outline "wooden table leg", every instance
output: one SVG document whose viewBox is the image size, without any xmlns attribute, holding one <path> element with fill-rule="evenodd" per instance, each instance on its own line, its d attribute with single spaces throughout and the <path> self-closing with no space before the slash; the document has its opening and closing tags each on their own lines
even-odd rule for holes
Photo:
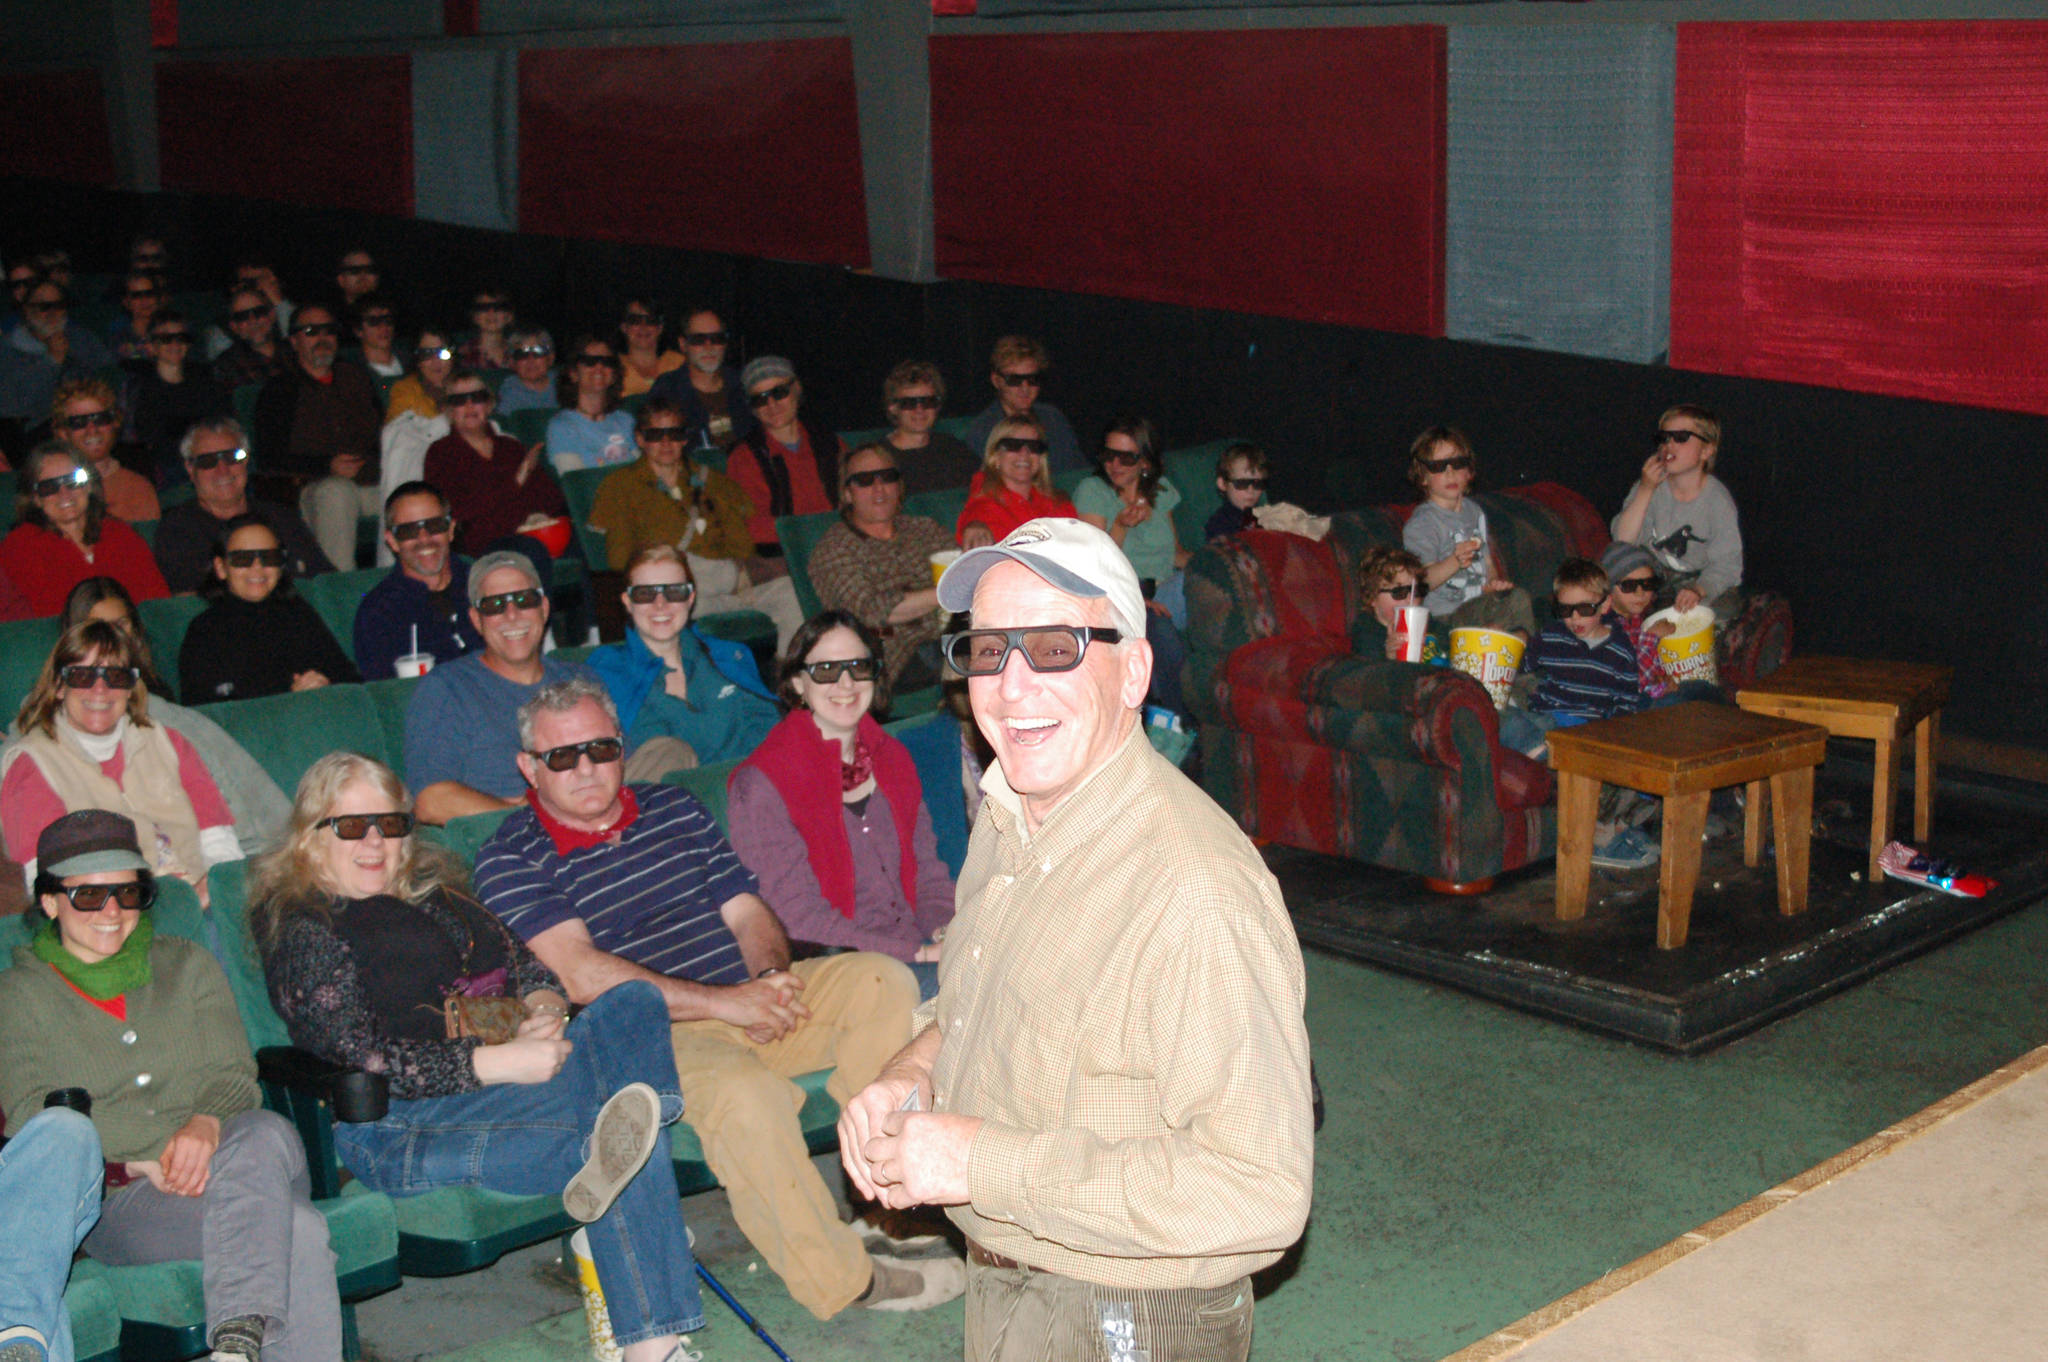
<svg viewBox="0 0 2048 1362">
<path fill-rule="evenodd" d="M 1702 844 L 1710 792 L 1701 792 L 1666 796 L 1663 803 L 1663 826 L 1660 867 L 1657 943 L 1660 949 L 1675 949 L 1684 945 L 1688 935 L 1690 914 L 1702 858 Z"/>
<path fill-rule="evenodd" d="M 1772 776 L 1778 890 L 1781 915 L 1792 916 L 1804 912 L 1808 905 L 1809 865 L 1815 767 L 1798 767 Z"/>
<path fill-rule="evenodd" d="M 1764 779 L 1747 782 L 1745 802 L 1745 839 L 1744 846 L 1745 864 L 1751 868 L 1760 864 L 1764 843 L 1763 823 L 1768 785 Z"/>
<path fill-rule="evenodd" d="M 1600 786 L 1599 780 L 1561 770 L 1558 774 L 1558 796 L 1559 800 L 1556 889 L 1556 917 L 1561 920 L 1574 920 L 1584 917 L 1589 891 L 1594 832 Z"/>
<path fill-rule="evenodd" d="M 1914 807 L 1914 834 L 1916 842 L 1924 847 L 1930 838 L 1935 774 L 1935 749 L 1938 737 L 1939 712 L 1935 711 L 1924 717 L 1916 727 L 1915 737 L 1916 779 Z"/>
<path fill-rule="evenodd" d="M 1878 856 L 1892 836 L 1901 758 L 1900 746 L 1896 735 L 1876 740 L 1873 806 L 1867 876 L 1867 882 L 1876 882 L 1882 875 Z"/>
</svg>

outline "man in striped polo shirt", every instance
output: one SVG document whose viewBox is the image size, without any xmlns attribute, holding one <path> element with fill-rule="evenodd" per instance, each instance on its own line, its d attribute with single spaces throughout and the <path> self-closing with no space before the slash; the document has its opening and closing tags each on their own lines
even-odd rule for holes
<svg viewBox="0 0 2048 1362">
<path fill-rule="evenodd" d="M 650 980 L 666 997 L 686 1114 L 746 1236 L 801 1304 L 823 1319 L 854 1303 L 890 1310 L 925 1308 L 964 1290 L 965 1266 L 955 1257 L 907 1259 L 908 1246 L 840 1221 L 835 1201 L 812 1164 L 797 1117 L 804 1098 L 790 1077 L 830 1066 L 829 1093 L 843 1105 L 907 1039 L 918 988 L 907 966 L 878 953 L 850 953 L 792 963 L 783 926 L 703 805 L 676 786 L 624 783 L 618 713 L 602 685 L 580 677 L 542 687 L 519 711 L 520 768 L 529 784 L 527 807 L 512 814 L 477 855 L 475 881 L 480 896 L 560 978 L 572 1000 L 582 1005 L 625 979 Z"/>
</svg>

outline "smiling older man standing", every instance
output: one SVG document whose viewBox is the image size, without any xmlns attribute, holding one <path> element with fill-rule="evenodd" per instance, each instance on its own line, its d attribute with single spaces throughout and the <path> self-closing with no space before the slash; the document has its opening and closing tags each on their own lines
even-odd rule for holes
<svg viewBox="0 0 2048 1362">
<path fill-rule="evenodd" d="M 995 750 L 941 965 L 941 994 L 919 1017 L 926 1027 L 845 1110 L 840 1127 L 843 1161 L 861 1189 L 891 1206 L 942 1204 L 970 1241 L 965 1355 L 974 1362 L 1041 1362 L 1080 1357 L 1178 1362 L 1246 1358 L 1251 1337 L 1251 1273 L 1272 1263 L 1299 1237 L 1309 1209 L 1312 1157 L 1311 1088 L 1300 953 L 1275 880 L 1230 818 L 1150 747 L 1138 720 L 1151 666 L 1139 583 L 1109 535 L 1071 519 L 1040 519 L 955 562 L 939 584 L 942 605 L 972 611 L 972 628 L 947 640 L 948 663 L 965 674 L 976 722 Z"/>
</svg>

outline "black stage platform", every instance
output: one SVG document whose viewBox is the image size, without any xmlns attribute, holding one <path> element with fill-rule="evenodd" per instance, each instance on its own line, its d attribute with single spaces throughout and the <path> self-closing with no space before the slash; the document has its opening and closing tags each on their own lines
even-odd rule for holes
<svg viewBox="0 0 2048 1362">
<path fill-rule="evenodd" d="M 1654 945 L 1658 871 L 1618 872 L 1595 868 L 1588 913 L 1577 923 L 1555 920 L 1553 867 L 1550 861 L 1501 877 L 1492 892 L 1467 900 L 1433 894 L 1415 877 L 1287 847 L 1266 848 L 1304 945 L 1437 981 L 1512 1006 L 1682 1053 L 1708 1050 L 2048 894 L 2048 789 L 2035 785 L 1945 774 L 1937 784 L 1932 852 L 2001 882 L 1985 900 L 1960 899 L 1888 879 L 1865 884 L 1870 801 L 1868 747 L 1861 765 L 1832 748 L 1816 792 L 1817 828 L 1811 855 L 1810 908 L 1797 918 L 1779 916 L 1771 851 L 1754 870 L 1743 865 L 1741 828 L 1708 842 L 1686 947 L 1660 952 Z M 1899 811 L 1910 834 L 1910 775 Z"/>
</svg>

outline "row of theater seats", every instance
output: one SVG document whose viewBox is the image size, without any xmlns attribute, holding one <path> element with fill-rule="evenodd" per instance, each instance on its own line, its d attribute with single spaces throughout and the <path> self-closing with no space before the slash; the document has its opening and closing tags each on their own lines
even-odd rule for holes
<svg viewBox="0 0 2048 1362">
<path fill-rule="evenodd" d="M 269 1002 L 258 952 L 247 928 L 245 863 L 217 866 L 209 875 L 210 911 L 202 912 L 192 891 L 180 881 L 166 883 L 154 914 L 156 929 L 200 943 L 216 956 L 226 973 L 261 1070 L 265 1105 L 295 1121 L 308 1152 L 317 1204 L 328 1220 L 342 1298 L 351 1303 L 397 1286 L 402 1276 L 449 1276 L 486 1268 L 503 1254 L 573 1230 L 558 1196 L 521 1197 L 462 1187 L 395 1199 L 344 1179 L 331 1136 L 338 1100 L 352 1117 L 374 1116 L 358 1106 L 361 1076 L 339 1074 L 289 1047 L 289 1037 Z M 82 1259 L 66 1294 L 80 1358 L 92 1362 L 177 1362 L 204 1355 L 205 1313 L 200 1267 L 197 1260 L 115 1269 Z M 414 681 L 388 681 L 208 707 L 288 791 L 314 758 L 339 747 L 398 763 L 404 697 Z M 964 856 L 967 834 L 957 726 L 944 715 L 927 715 L 888 726 L 911 751 L 933 820 L 940 854 L 956 873 Z M 837 1104 L 824 1091 L 829 1070 L 797 1079 L 806 1096 L 800 1120 L 814 1154 L 836 1149 Z M 686 1196 L 717 1185 L 688 1124 L 672 1128 L 671 1154 L 679 1187 Z M 469 861 L 506 815 L 489 813 L 421 832 Z M 729 762 L 673 776 L 705 802 L 723 826 Z M 0 918 L 0 970 L 29 938 L 24 917 Z M 352 1308 L 347 1315 L 347 1356 L 358 1355 Z"/>
</svg>

